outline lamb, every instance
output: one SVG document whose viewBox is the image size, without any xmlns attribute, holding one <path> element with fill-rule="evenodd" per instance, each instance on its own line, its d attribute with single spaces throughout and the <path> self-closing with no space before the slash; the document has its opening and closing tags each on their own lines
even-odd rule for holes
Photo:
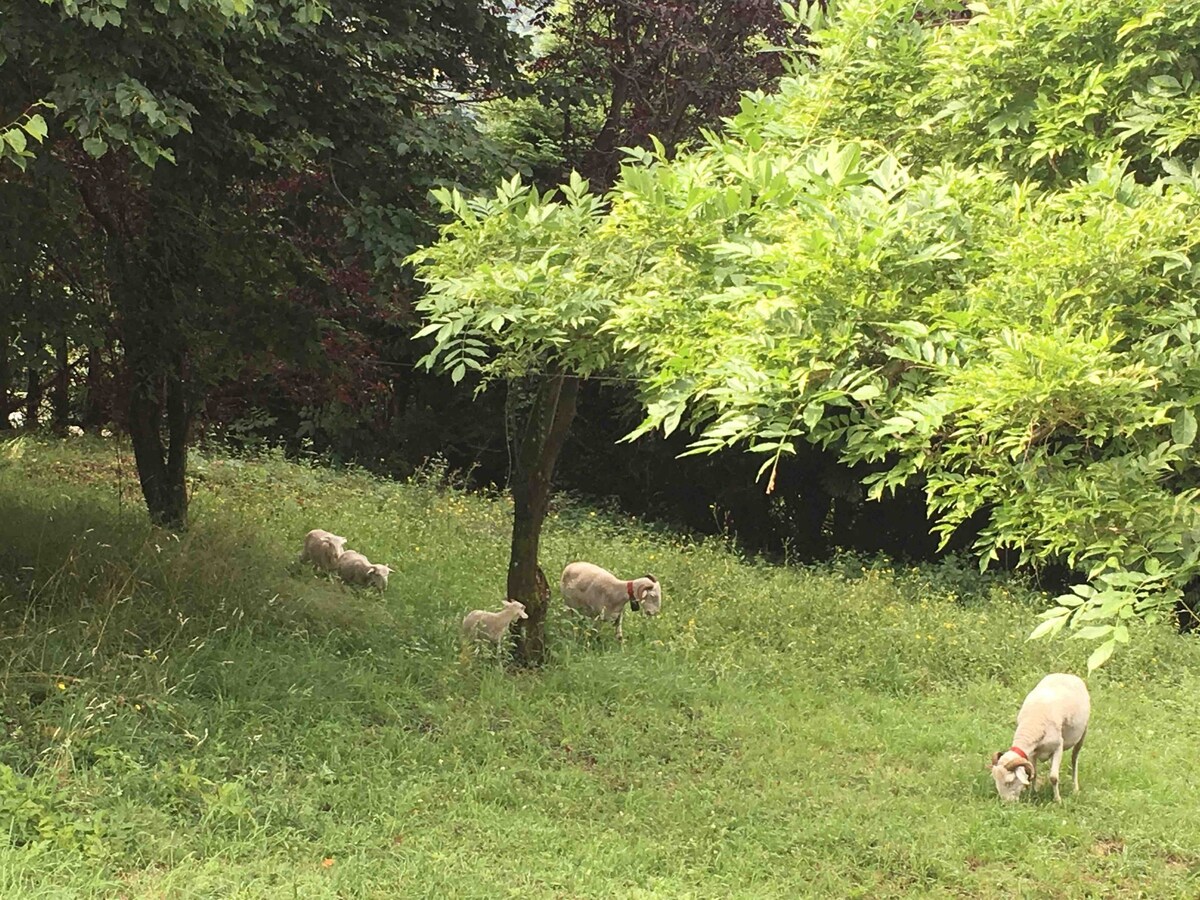
<svg viewBox="0 0 1200 900">
<path fill-rule="evenodd" d="M 351 550 L 345 550 L 337 560 L 337 570 L 340 577 L 349 584 L 361 584 L 377 588 L 381 591 L 386 590 L 389 576 L 393 569 L 385 564 L 372 564 L 364 554 Z"/>
<path fill-rule="evenodd" d="M 617 641 L 623 641 L 622 620 L 626 602 L 635 612 L 642 608 L 647 616 L 659 614 L 662 600 L 661 587 L 653 574 L 626 581 L 620 579 L 601 567 L 587 562 L 572 562 L 563 569 L 560 584 L 561 591 L 568 607 L 586 616 L 615 623 Z"/>
<path fill-rule="evenodd" d="M 1025 787 L 1033 784 L 1036 778 L 1036 760 L 1050 758 L 1050 778 L 1056 803 L 1061 800 L 1059 788 L 1059 769 L 1064 750 L 1072 749 L 1071 767 L 1074 790 L 1078 793 L 1078 757 L 1086 735 L 1090 713 L 1090 698 L 1085 682 L 1076 675 L 1058 673 L 1045 676 L 1026 697 L 1018 713 L 1016 730 L 1010 750 L 994 753 L 991 770 L 1000 798 L 1005 801 L 1016 801 Z"/>
<path fill-rule="evenodd" d="M 464 617 L 462 624 L 462 634 L 466 639 L 485 638 L 498 645 L 512 622 L 519 618 L 528 619 L 524 604 L 514 600 L 505 600 L 501 611 L 496 612 L 481 610 L 473 610 Z"/>
<path fill-rule="evenodd" d="M 321 529 L 314 529 L 307 533 L 304 540 L 304 546 L 298 558 L 299 563 L 311 562 L 319 568 L 328 571 L 336 570 L 338 561 L 343 552 L 347 539 L 330 533 Z"/>
</svg>

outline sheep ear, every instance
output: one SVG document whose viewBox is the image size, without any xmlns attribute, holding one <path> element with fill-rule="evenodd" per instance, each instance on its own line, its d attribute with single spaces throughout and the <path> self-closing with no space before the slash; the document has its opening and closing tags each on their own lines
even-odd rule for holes
<svg viewBox="0 0 1200 900">
<path fill-rule="evenodd" d="M 1015 774 L 1020 783 L 1027 786 L 1030 782 L 1029 775 L 1025 766 L 1021 766 L 1016 769 Z"/>
</svg>

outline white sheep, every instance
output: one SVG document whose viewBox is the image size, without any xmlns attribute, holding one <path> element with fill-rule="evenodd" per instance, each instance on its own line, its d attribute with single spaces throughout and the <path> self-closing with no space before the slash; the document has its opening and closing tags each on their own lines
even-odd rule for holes
<svg viewBox="0 0 1200 900">
<path fill-rule="evenodd" d="M 485 638 L 498 645 L 512 622 L 519 618 L 527 620 L 528 616 L 523 603 L 513 600 L 505 600 L 501 611 L 472 610 L 464 618 L 462 624 L 462 632 L 465 639 Z"/>
<path fill-rule="evenodd" d="M 564 568 L 560 582 L 560 588 L 568 607 L 586 616 L 614 622 L 618 641 L 623 641 L 622 618 L 627 602 L 635 612 L 641 608 L 648 616 L 659 614 L 662 600 L 661 587 L 654 575 L 648 575 L 630 580 L 622 580 L 603 568 L 587 562 L 572 562 Z"/>
<path fill-rule="evenodd" d="M 330 533 L 321 529 L 314 529 L 307 533 L 304 540 L 304 546 L 298 558 L 299 563 L 311 562 L 319 568 L 328 571 L 332 571 L 336 569 L 338 561 L 344 550 L 347 539 Z"/>
<path fill-rule="evenodd" d="M 1060 801 L 1059 770 L 1064 750 L 1072 749 L 1072 778 L 1075 792 L 1079 791 L 1078 772 L 1078 757 L 1086 735 L 1090 713 L 1090 698 L 1085 682 L 1076 675 L 1057 673 L 1045 676 L 1026 697 L 1018 713 L 1016 730 L 1009 750 L 996 753 L 992 758 L 991 771 L 1001 800 L 1016 801 L 1025 787 L 1033 784 L 1036 778 L 1036 761 L 1050 758 L 1050 780 L 1053 787 L 1055 801 Z"/>
<path fill-rule="evenodd" d="M 387 589 L 388 577 L 393 570 L 390 566 L 382 564 L 372 564 L 364 554 L 351 550 L 345 550 L 337 560 L 337 570 L 340 577 L 349 584 L 359 584 L 378 588 L 381 592 Z"/>
</svg>

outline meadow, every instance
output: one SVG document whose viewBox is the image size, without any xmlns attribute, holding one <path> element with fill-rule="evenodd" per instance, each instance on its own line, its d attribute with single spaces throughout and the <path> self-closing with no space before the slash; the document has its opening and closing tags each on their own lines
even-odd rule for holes
<svg viewBox="0 0 1200 900">
<path fill-rule="evenodd" d="M 817 567 L 780 567 L 745 558 L 719 539 L 696 540 L 560 497 L 547 524 L 541 559 L 553 583 L 563 563 L 585 557 L 620 573 L 653 572 L 665 586 L 662 616 L 627 618 L 625 644 L 552 608 L 550 661 L 542 671 L 505 670 L 495 658 L 460 651 L 457 625 L 467 610 L 500 606 L 512 508 L 505 498 L 468 492 L 437 467 L 406 484 L 281 459 L 194 455 L 192 529 L 176 538 L 147 525 L 128 448 L 114 441 L 19 438 L 0 443 L 0 831 L 0 896 L 5 898 L 780 897 L 1179 897 L 1200 895 L 1200 811 L 1193 772 L 1200 741 L 1200 641 L 1147 625 L 1090 682 L 1094 719 L 1081 760 L 1081 792 L 1056 805 L 1045 794 L 1001 806 L 984 763 L 1009 743 L 1020 699 L 1046 671 L 1084 671 L 1087 643 L 1024 641 L 1046 599 L 1019 582 L 956 565 L 909 567 L 846 557 Z M 349 537 L 351 546 L 398 568 L 382 598 L 294 566 L 303 533 L 318 525 Z"/>
</svg>

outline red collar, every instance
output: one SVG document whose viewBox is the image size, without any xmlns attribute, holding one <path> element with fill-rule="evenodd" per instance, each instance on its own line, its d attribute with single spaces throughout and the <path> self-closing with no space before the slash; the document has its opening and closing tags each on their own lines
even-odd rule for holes
<svg viewBox="0 0 1200 900">
<path fill-rule="evenodd" d="M 1017 754 L 1024 760 L 1027 762 L 1029 761 L 1026 753 L 1018 747 L 1014 745 L 1010 747 L 1010 752 L 1013 752 Z"/>
<path fill-rule="evenodd" d="M 633 582 L 627 580 L 626 585 L 628 598 L 633 600 L 634 596 Z"/>
</svg>

